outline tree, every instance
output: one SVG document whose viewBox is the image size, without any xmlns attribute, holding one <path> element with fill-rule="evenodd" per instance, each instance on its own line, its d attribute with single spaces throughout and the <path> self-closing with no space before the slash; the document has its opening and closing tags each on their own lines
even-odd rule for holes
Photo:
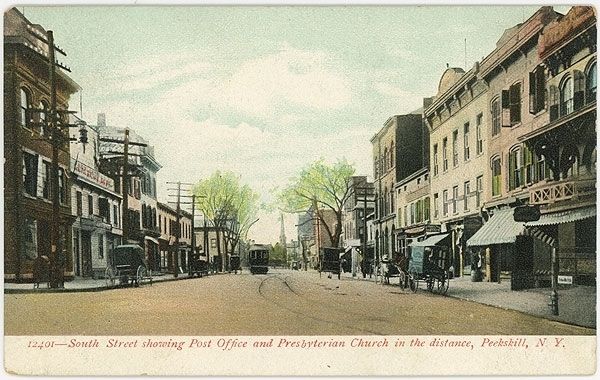
<svg viewBox="0 0 600 380">
<path fill-rule="evenodd" d="M 321 159 L 303 169 L 298 177 L 294 178 L 288 186 L 277 195 L 283 211 L 297 213 L 312 209 L 313 217 L 318 218 L 329 237 L 333 247 L 338 247 L 342 229 L 342 211 L 344 203 L 352 195 L 353 187 L 350 180 L 356 169 L 344 159 L 338 161 L 331 165 Z M 326 220 L 320 209 L 328 209 L 333 211 L 335 215 L 335 223 Z"/>
<path fill-rule="evenodd" d="M 278 241 L 271 249 L 270 255 L 269 256 L 269 260 L 272 266 L 285 266 L 287 263 L 287 253 L 286 248 L 282 246 Z"/>
<path fill-rule="evenodd" d="M 252 190 L 248 185 L 242 185 L 239 180 L 239 176 L 231 172 L 224 172 L 216 171 L 209 178 L 200 181 L 195 185 L 193 190 L 196 195 L 196 206 L 215 227 L 218 243 L 222 235 L 227 253 L 232 254 L 241 238 L 245 239 L 250 227 L 254 224 L 259 207 L 259 195 Z M 221 262 L 221 270 L 225 272 L 227 263 L 221 251 L 221 244 L 217 243 L 217 253 Z"/>
</svg>

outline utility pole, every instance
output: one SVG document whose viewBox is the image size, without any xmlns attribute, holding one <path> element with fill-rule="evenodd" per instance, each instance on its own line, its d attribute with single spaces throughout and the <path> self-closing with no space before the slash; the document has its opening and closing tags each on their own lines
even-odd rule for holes
<svg viewBox="0 0 600 380">
<path fill-rule="evenodd" d="M 171 190 L 176 190 L 176 201 L 172 202 L 170 201 L 169 203 L 176 203 L 176 217 L 175 238 L 174 259 L 173 257 L 174 269 L 174 277 L 177 278 L 179 269 L 179 253 L 181 234 L 181 204 L 192 204 L 192 216 L 191 220 L 192 226 L 192 234 L 191 238 L 192 250 L 195 250 L 194 244 L 195 240 L 193 230 L 194 217 L 195 205 L 195 195 L 187 195 L 183 196 L 181 195 L 182 185 L 189 186 L 194 186 L 190 183 L 183 183 L 179 181 L 177 182 L 167 182 L 167 184 L 175 184 L 177 185 L 176 189 L 168 189 Z M 187 198 L 192 198 L 192 202 L 182 202 L 181 199 L 182 197 Z M 189 263 L 189 259 L 185 262 Z M 186 189 L 189 191 L 191 189 Z"/>
</svg>

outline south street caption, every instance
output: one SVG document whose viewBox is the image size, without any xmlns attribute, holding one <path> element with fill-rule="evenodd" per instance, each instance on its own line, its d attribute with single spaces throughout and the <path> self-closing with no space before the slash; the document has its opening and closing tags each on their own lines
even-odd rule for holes
<svg viewBox="0 0 600 380">
<path fill-rule="evenodd" d="M 479 348 L 503 349 L 558 348 L 565 348 L 564 338 L 556 337 L 538 337 L 534 338 L 516 337 L 488 337 L 454 338 L 426 336 L 428 337 L 395 337 L 391 338 L 383 337 L 374 338 L 364 337 L 306 338 L 277 337 L 264 339 L 258 338 L 196 338 L 190 337 L 180 338 L 133 338 L 129 339 L 104 337 L 86 339 L 76 338 L 61 340 L 31 340 L 26 344 L 29 349 L 40 350 L 64 348 L 75 350 L 100 348 L 113 349 L 174 349 L 180 351 L 186 349 L 214 349 L 224 351 L 251 349 L 272 348 L 302 349 L 335 348 L 443 348 L 472 349 Z"/>
</svg>

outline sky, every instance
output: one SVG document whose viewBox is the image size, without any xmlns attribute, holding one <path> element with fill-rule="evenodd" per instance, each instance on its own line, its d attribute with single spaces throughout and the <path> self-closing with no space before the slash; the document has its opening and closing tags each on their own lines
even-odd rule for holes
<svg viewBox="0 0 600 380">
<path fill-rule="evenodd" d="M 105 113 L 108 125 L 131 128 L 155 146 L 155 154 L 162 167 L 158 174 L 159 201 L 167 202 L 168 181 L 196 182 L 211 175 L 216 170 L 237 172 L 242 180 L 260 194 L 263 203 L 273 203 L 273 193 L 283 187 L 307 165 L 321 157 L 330 162 L 344 158 L 355 165 L 357 174 L 372 177 L 371 138 L 390 116 L 412 112 L 422 105 L 422 99 L 436 94 L 439 80 L 447 65 L 469 69 L 493 50 L 503 31 L 529 18 L 540 6 L 292 6 L 36 6 L 18 7 L 30 21 L 54 32 L 55 42 L 69 54 L 61 60 L 72 69 L 71 76 L 83 89 L 71 99 L 71 109 L 79 111 L 79 98 L 81 94 L 82 116 L 89 124 L 96 124 L 97 113 Z M 249 232 L 249 237 L 260 243 L 278 242 L 280 232 L 279 213 L 261 210 L 259 220 Z M 297 216 L 285 215 L 286 240 L 296 239 Z M 565 12 L 567 7 L 555 7 L 558 11 Z"/>
</svg>

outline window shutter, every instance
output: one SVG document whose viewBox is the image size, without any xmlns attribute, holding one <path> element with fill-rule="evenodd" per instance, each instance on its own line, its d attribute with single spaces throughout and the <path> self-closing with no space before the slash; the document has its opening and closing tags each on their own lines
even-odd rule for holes
<svg viewBox="0 0 600 380">
<path fill-rule="evenodd" d="M 521 87 L 520 82 L 510 87 L 509 91 L 510 101 L 510 121 L 512 125 L 521 121 Z"/>
<path fill-rule="evenodd" d="M 538 112 L 537 105 L 538 104 L 537 100 L 537 96 L 536 88 L 537 90 L 536 79 L 537 79 L 536 75 L 536 71 L 533 72 L 529 72 L 529 111 L 532 115 Z"/>
<path fill-rule="evenodd" d="M 541 111 L 541 110 L 545 109 L 545 96 L 546 92 L 545 87 L 545 73 L 544 69 L 540 65 L 535 72 L 536 80 L 535 78 L 536 84 L 536 97 L 537 105 L 536 103 L 537 112 Z"/>
<path fill-rule="evenodd" d="M 578 70 L 574 70 L 573 77 L 574 75 L 574 111 L 582 107 L 584 103 L 585 93 L 585 78 L 584 73 Z"/>
<path fill-rule="evenodd" d="M 501 117 L 502 127 L 509 127 L 511 126 L 510 117 L 510 102 L 509 91 L 507 90 L 502 90 L 501 103 L 502 108 L 502 112 Z"/>
<path fill-rule="evenodd" d="M 550 121 L 556 120 L 558 118 L 559 114 L 558 93 L 558 89 L 555 85 L 551 85 L 550 87 L 549 85 L 549 97 L 548 101 L 550 113 Z"/>
</svg>

